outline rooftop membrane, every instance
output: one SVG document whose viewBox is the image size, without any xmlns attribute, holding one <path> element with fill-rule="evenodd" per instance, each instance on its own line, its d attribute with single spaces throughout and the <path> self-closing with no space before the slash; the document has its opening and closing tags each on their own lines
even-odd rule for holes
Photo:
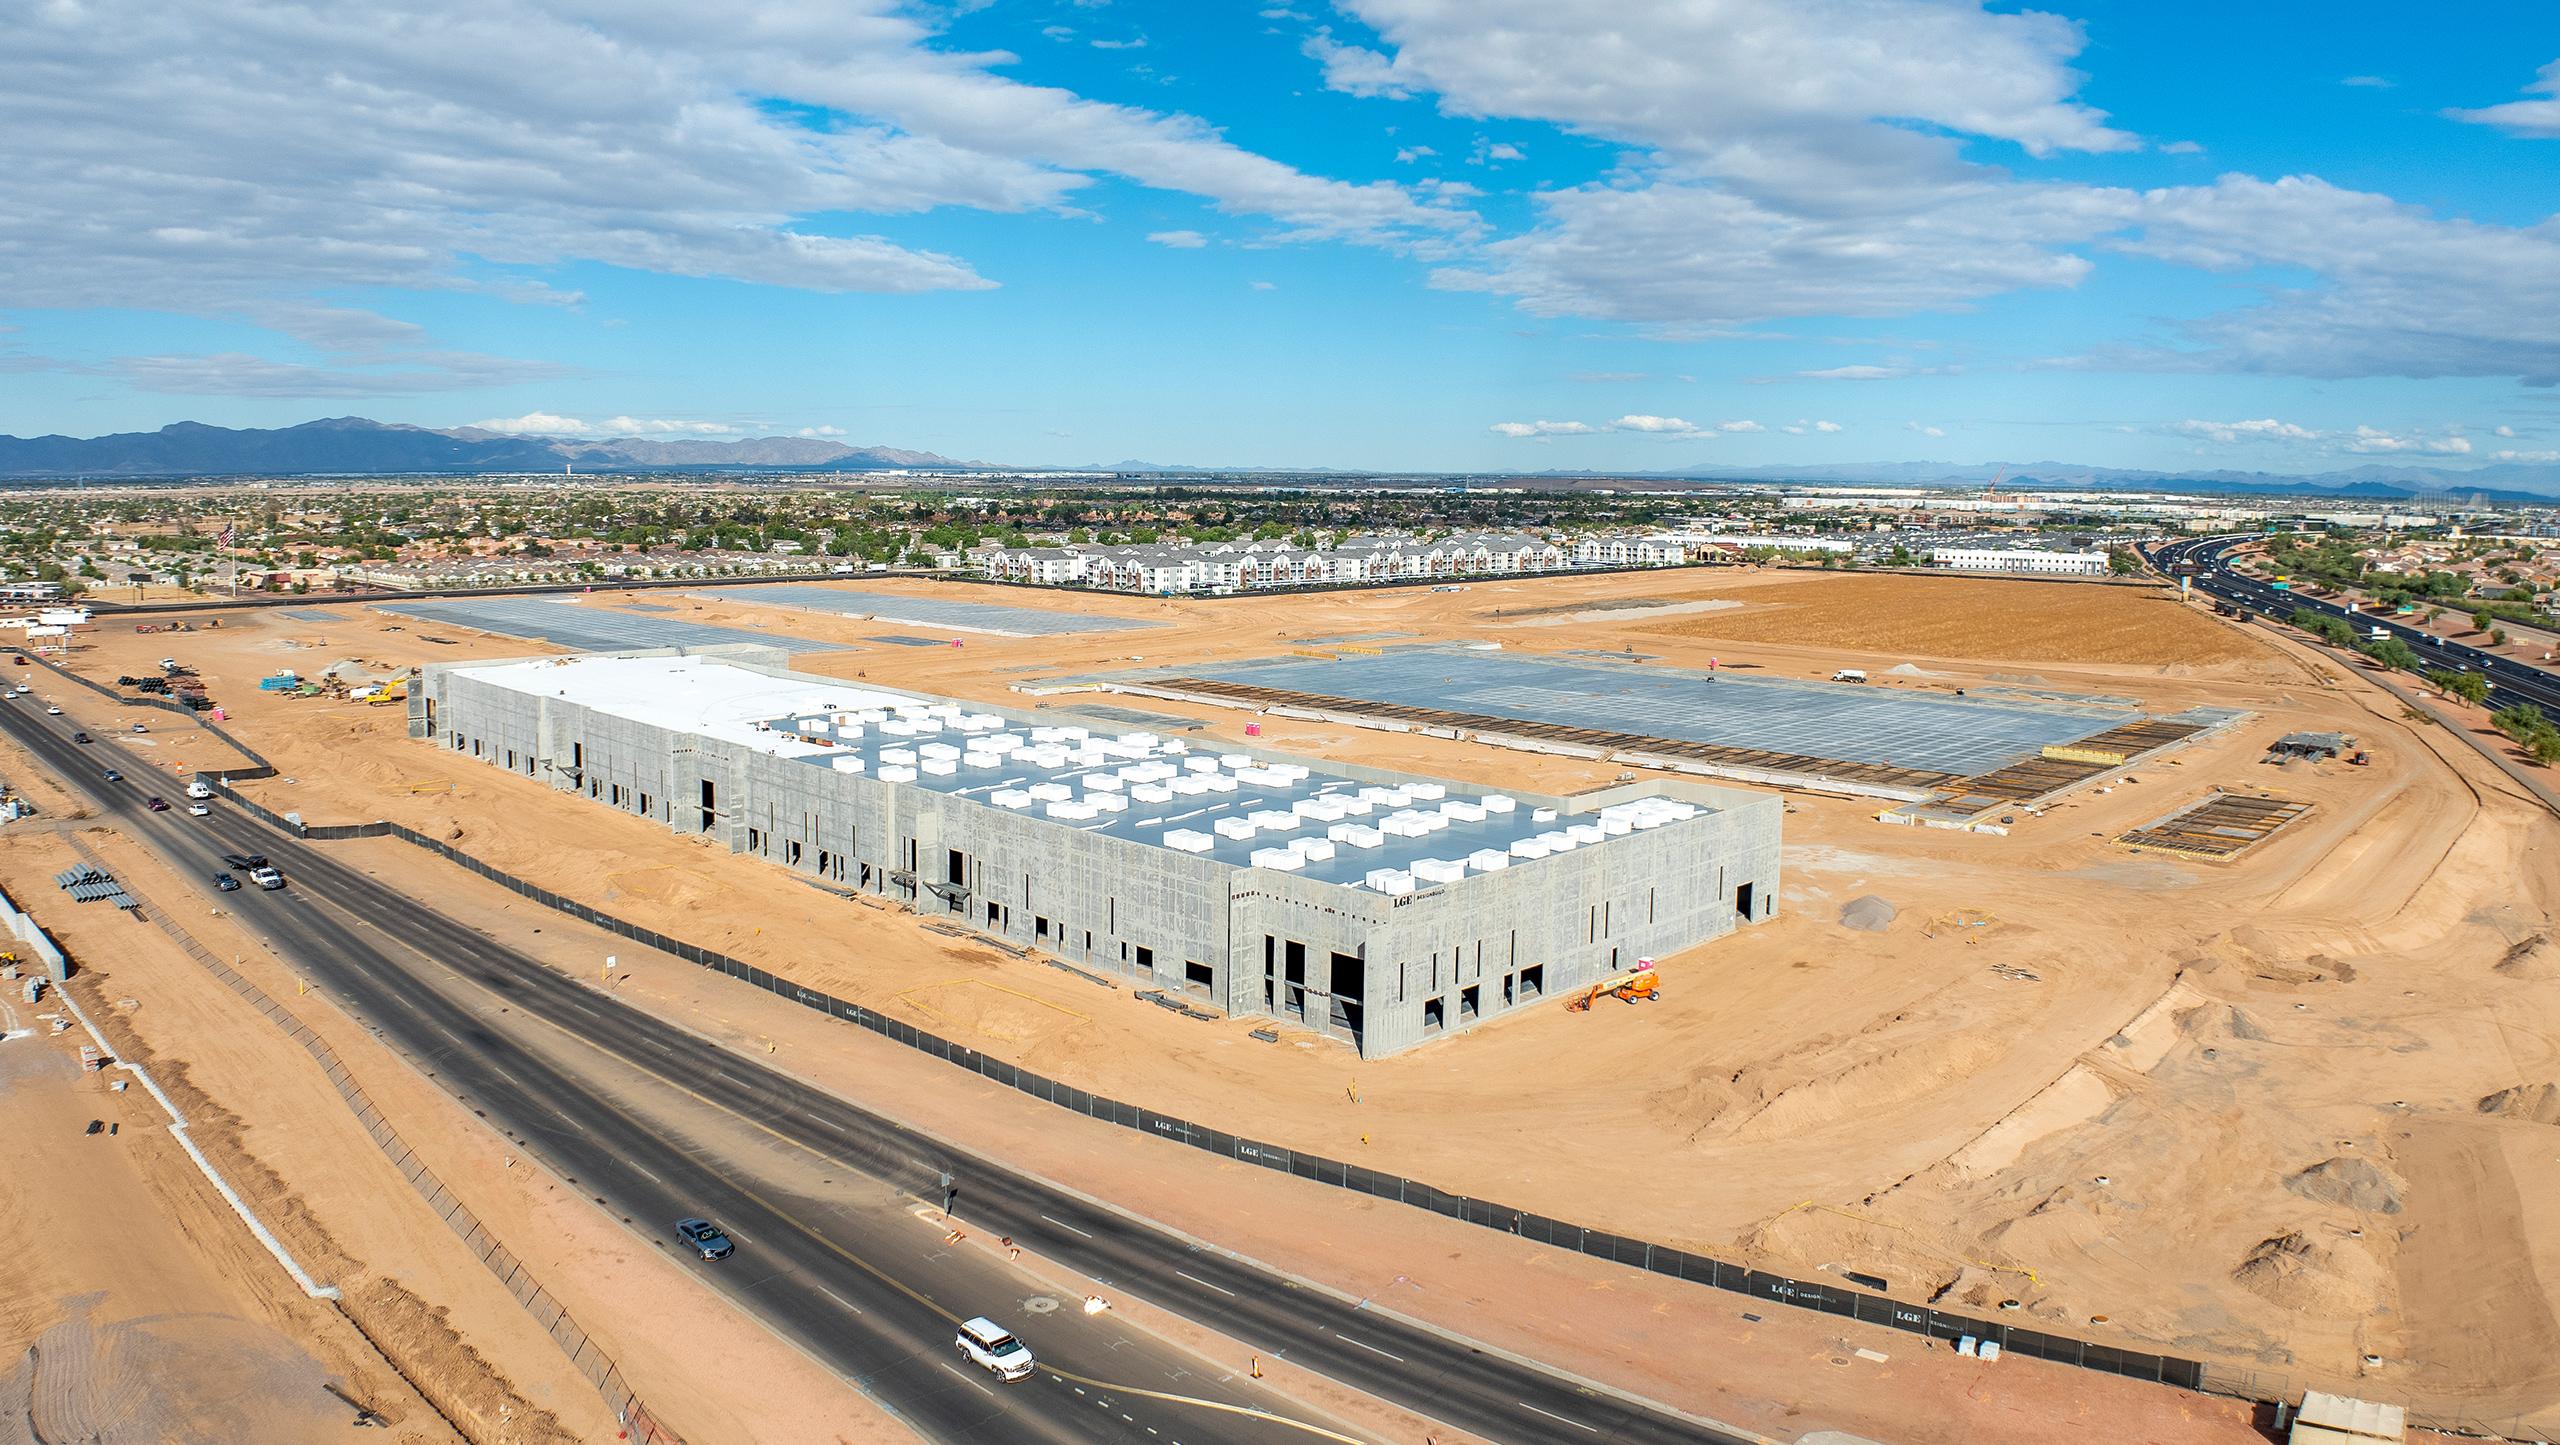
<svg viewBox="0 0 2560 1445">
<path fill-rule="evenodd" d="M 382 600 L 364 604 L 375 611 L 528 639 L 543 640 L 562 647 L 594 652 L 752 644 L 796 652 L 845 651 L 846 644 L 805 639 L 762 628 L 728 628 L 665 617 L 638 615 L 604 604 L 607 594 L 589 594 L 578 600 L 537 597 L 485 598 L 462 600 Z"/>
<path fill-rule="evenodd" d="M 1312 879 L 1396 895 L 1674 823 L 1707 811 L 1696 804 L 1656 798 L 1616 805 L 1571 820 L 1506 795 L 1417 779 L 1368 784 L 1284 761 L 1203 749 L 1152 732 L 1024 725 L 973 707 L 870 688 L 773 676 L 699 657 L 635 658 L 571 657 L 455 669 L 494 686 L 565 698 L 606 714 L 711 738 L 803 764 L 944 793 L 1070 826 L 1232 864 L 1296 872 Z"/>
<path fill-rule="evenodd" d="M 1954 696 L 1887 686 L 1696 672 L 1564 657 L 1484 653 L 1455 648 L 1417 647 L 1328 661 L 1289 658 L 1191 667 L 1178 671 L 1191 677 L 1349 699 L 1486 715 L 1807 756 L 1976 776 L 2052 744 L 2071 742 L 2139 716 L 2131 710 L 2020 699 Z M 1096 674 L 1095 680 L 1144 680 L 1145 674 Z"/>
</svg>

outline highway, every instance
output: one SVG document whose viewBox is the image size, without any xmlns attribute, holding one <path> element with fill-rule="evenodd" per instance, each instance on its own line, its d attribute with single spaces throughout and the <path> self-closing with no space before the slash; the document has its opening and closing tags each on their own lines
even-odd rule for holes
<svg viewBox="0 0 2560 1445">
<path fill-rule="evenodd" d="M 1235 1372 L 1077 1307 L 1081 1292 L 1055 1291 L 982 1250 L 949 1247 L 916 1209 L 951 1175 L 961 1225 L 981 1236 L 1010 1236 L 1035 1256 L 1083 1275 L 1103 1297 L 1140 1299 L 1210 1327 L 1249 1349 L 1496 1442 L 1732 1442 L 1738 1437 L 1609 1395 L 1280 1277 L 1105 1209 L 990 1161 L 952 1151 L 833 1095 L 641 1012 L 391 888 L 327 850 L 275 832 L 217 802 L 211 818 L 146 809 L 150 790 L 177 797 L 166 777 L 109 744 L 71 743 L 78 718 L 109 706 L 64 689 L 69 716 L 47 717 L 40 696 L 0 703 L 0 726 L 114 822 L 268 942 L 277 954 L 561 1181 L 672 1254 L 671 1221 L 694 1213 L 717 1219 L 739 1242 L 730 1260 L 681 1265 L 931 1441 L 1158 1444 L 1364 1438 L 1324 1422 L 1317 1434 L 1254 1412 L 1305 1419 L 1308 1413 Z M 1017 1332 L 1044 1365 L 1030 1380 L 1004 1384 L 961 1359 L 951 1345 L 955 1321 L 981 1313 Z M 290 881 L 286 889 L 215 894 L 207 880 L 230 852 L 266 854 Z M 108 767 L 129 767 L 128 782 L 105 781 Z"/>
<path fill-rule="evenodd" d="M 2206 594 L 2282 620 L 2301 608 L 2344 619 L 2366 640 L 2377 625 L 2406 643 L 2431 667 L 2478 673 L 2490 681 L 2489 706 L 2497 709 L 2528 701 L 2560 720 L 2560 676 L 2451 641 L 2369 612 L 2352 612 L 2336 604 L 2272 586 L 2229 568 L 2225 555 L 2243 543 L 2258 540 L 2258 534 L 2238 534 L 2175 542 L 2149 550 L 2151 565 L 2166 574 L 2182 563 L 2197 567 L 2192 586 Z"/>
</svg>

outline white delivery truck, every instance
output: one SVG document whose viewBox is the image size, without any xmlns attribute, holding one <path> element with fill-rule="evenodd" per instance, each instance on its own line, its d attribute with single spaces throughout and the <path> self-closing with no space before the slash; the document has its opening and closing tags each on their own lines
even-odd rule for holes
<svg viewBox="0 0 2560 1445">
<path fill-rule="evenodd" d="M 1835 672 L 1831 680 L 1835 682 L 1852 683 L 1864 683 L 1868 680 L 1865 672 L 1857 669 L 1842 669 Z"/>
</svg>

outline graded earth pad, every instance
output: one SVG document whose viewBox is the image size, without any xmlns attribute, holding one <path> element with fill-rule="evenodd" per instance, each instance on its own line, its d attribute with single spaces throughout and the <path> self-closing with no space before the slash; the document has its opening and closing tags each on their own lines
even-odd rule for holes
<svg viewBox="0 0 2560 1445">
<path fill-rule="evenodd" d="M 1767 605 L 1654 624 L 1643 630 L 1656 635 L 1783 643 L 1852 649 L 1863 653 L 2128 665 L 2205 665 L 2260 660 L 2266 654 L 2237 631 L 2156 592 L 2104 584 L 1878 575 L 1804 581 L 1767 595 Z"/>
<path fill-rule="evenodd" d="M 1402 632 L 1418 643 L 1500 639 L 1506 654 L 1644 648 L 1670 664 L 1821 681 L 1842 665 L 1870 668 L 1869 691 L 1948 692 L 2032 673 L 2038 692 L 2132 700 L 2153 716 L 2209 705 L 2250 715 L 2209 742 L 2101 775 L 2003 836 L 1880 825 L 1867 805 L 1789 794 L 1786 891 L 1776 919 L 1661 964 L 1665 1001 L 1568 1015 L 1552 998 L 1502 1014 L 1410 1056 L 1369 1062 L 1284 1026 L 1275 1045 L 1250 1038 L 1260 1019 L 1188 1020 L 1031 960 L 923 930 L 916 916 L 855 903 L 527 779 L 407 740 L 400 710 L 253 694 L 244 683 L 316 629 L 275 619 L 182 641 L 253 745 L 290 777 L 249 786 L 266 805 L 324 823 L 394 818 L 567 895 L 1083 1087 L 1202 1123 L 1586 1225 L 1818 1279 L 1824 1265 L 1885 1278 L 1891 1298 L 1984 1312 L 2058 1334 L 2207 1361 L 2226 1384 L 2409 1398 L 2437 1417 L 2560 1425 L 2548 1339 L 2560 1157 L 2534 1091 L 2560 1077 L 2560 949 L 2548 941 L 2554 819 L 2444 726 L 2417 726 L 2347 663 L 2138 588 L 1691 569 L 1605 578 L 1478 579 L 1456 595 L 1419 588 L 1227 600 L 1073 596 L 1073 606 L 1177 626 L 1111 637 L 1003 638 L 802 658 L 809 672 L 1026 709 L 1098 700 L 1015 692 L 1058 669 L 1201 667 L 1284 654 L 1310 639 Z M 1501 788 L 1567 793 L 1615 784 L 1616 765 L 1150 698 L 1144 707 L 1198 720 L 1194 746 L 1255 745 Z M 1921 676 L 1878 669 L 1875 649 L 1641 632 L 1781 615 L 1777 603 L 1869 583 L 1931 590 L 1956 637 Z M 2110 840 L 2220 789 L 2317 805 L 2233 863 L 2128 852 Z M 2237 660 L 2164 676 L 2165 660 L 2071 661 L 2013 633 L 2012 588 L 2090 608 L 2097 630 L 2202 636 Z M 373 612 L 332 628 L 321 661 L 491 659 L 545 650 L 482 638 L 438 648 Z M 1667 624 L 1621 608 L 1584 623 L 1489 634 L 1483 612 L 1624 598 L 1749 601 Z M 2264 767 L 2266 744 L 2297 729 L 2358 734 L 2373 766 Z M 2365 1189 L 2312 1198 L 2286 1184 L 2332 1160 L 2363 1160 L 2401 1191 L 2396 1215 Z M 106 680 L 157 661 L 170 639 L 99 632 L 75 665 Z M 415 848 L 355 843 L 416 897 L 437 898 L 456 873 Z M 1070 1183 L 1108 1199 L 1145 1163 L 1110 1154 Z M 1885 933 L 1842 930 L 1841 908 L 1872 894 L 1899 910 Z M 834 620 L 766 609 L 766 631 L 822 633 Z M 950 594 L 1032 606 L 1038 591 L 958 587 Z M 1364 1232 L 1396 1232 L 1398 1211 L 1379 1203 L 1356 1216 Z M 1257 1232 L 1301 1227 L 1276 1217 L 1216 1242 L 1251 1253 Z M 917 1055 L 881 1067 L 948 1080 L 948 1067 Z M 741 627 L 742 609 L 683 614 Z"/>
</svg>

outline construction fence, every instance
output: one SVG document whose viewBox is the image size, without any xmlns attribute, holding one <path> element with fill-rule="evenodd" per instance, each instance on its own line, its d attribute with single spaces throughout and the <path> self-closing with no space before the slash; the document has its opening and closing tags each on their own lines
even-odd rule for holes
<svg viewBox="0 0 2560 1445">
<path fill-rule="evenodd" d="M 508 874 L 438 840 L 391 822 L 315 827 L 297 825 L 218 784 L 235 806 L 281 830 L 312 841 L 392 837 L 425 849 L 558 912 L 855 1025 L 1032 1097 L 1083 1115 L 1330 1187 L 1346 1189 L 1642 1270 L 1741 1294 L 1952 1342 L 1967 1338 L 1997 1344 L 2004 1352 L 2191 1389 L 2202 1388 L 2205 1370 L 2199 1362 L 2116 1347 L 1900 1302 L 1838 1283 L 1802 1281 L 1448 1192 L 1423 1183 L 1233 1135 L 1060 1083 L 850 1002 L 807 988 L 737 959 L 646 929 Z"/>
<path fill-rule="evenodd" d="M 433 1173 L 400 1136 L 323 1039 L 229 964 L 219 959 L 158 909 L 152 909 L 151 918 L 197 962 L 301 1045 L 316 1061 L 381 1150 L 426 1201 L 553 1339 L 577 1370 L 596 1388 L 620 1423 L 626 1439 L 648 1445 L 685 1445 L 680 1436 L 659 1423 L 621 1376 L 618 1367 L 520 1262 Z"/>
</svg>

